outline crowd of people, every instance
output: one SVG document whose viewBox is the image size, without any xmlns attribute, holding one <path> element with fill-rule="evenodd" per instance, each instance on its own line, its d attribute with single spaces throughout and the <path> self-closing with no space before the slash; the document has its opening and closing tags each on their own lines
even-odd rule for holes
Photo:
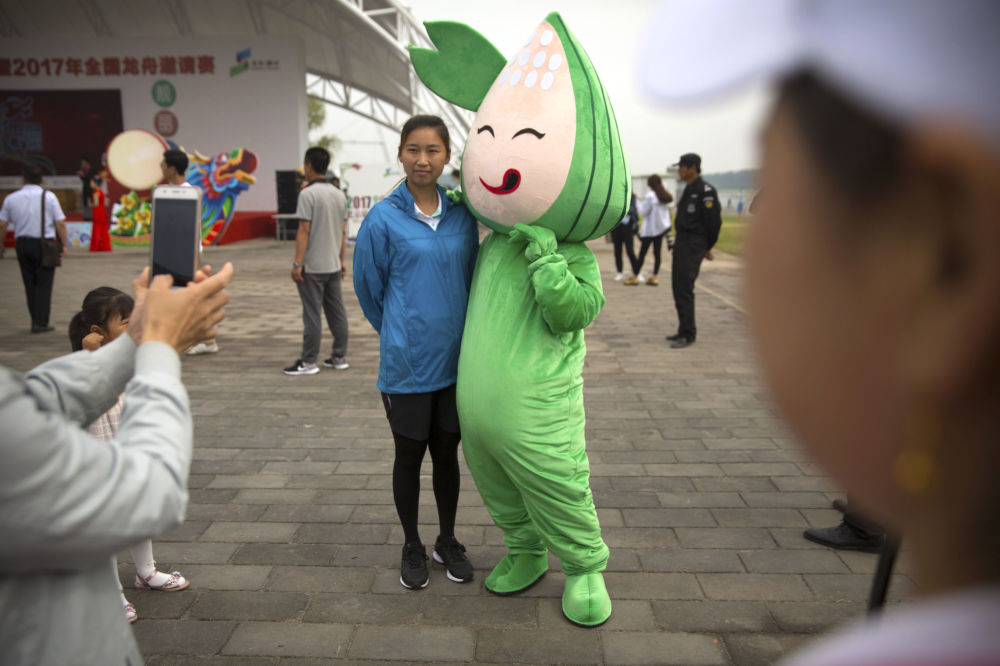
<svg viewBox="0 0 1000 666">
<path fill-rule="evenodd" d="M 1000 584 L 996 466 L 1000 265 L 991 254 L 1000 244 L 1000 100 L 991 66 L 1000 53 L 990 31 L 1000 17 L 995 3 L 969 0 L 961 13 L 942 3 L 885 3 L 860 27 L 856 2 L 814 2 L 806 13 L 788 3 L 766 7 L 714 0 L 714 15 L 747 14 L 729 38 L 765 42 L 775 48 L 702 63 L 695 78 L 664 82 L 649 73 L 645 85 L 663 100 L 695 98 L 768 73 L 778 96 L 763 133 L 763 189 L 745 249 L 747 309 L 765 380 L 797 438 L 852 495 L 844 519 L 858 539 L 856 507 L 911 545 L 921 597 L 876 623 L 854 626 L 786 660 L 790 664 L 995 664 L 1000 653 Z M 228 264 L 215 275 L 206 265 L 191 284 L 172 291 L 169 276 L 138 276 L 131 296 L 106 287 L 90 291 L 69 328 L 73 352 L 22 375 L 0 367 L 0 415 L 7 429 L 0 440 L 0 529 L 6 536 L 0 552 L 0 661 L 7 663 L 140 663 L 128 622 L 136 612 L 109 579 L 108 559 L 121 548 L 132 548 L 138 588 L 183 590 L 189 583 L 181 574 L 157 571 L 149 539 L 183 521 L 193 430 L 177 354 L 217 334 L 234 270 Z M 414 591 L 428 585 L 427 553 L 417 529 L 420 465 L 429 449 L 439 528 L 432 555 L 456 584 L 474 580 L 474 568 L 454 533 L 459 482 L 457 453 L 466 423 L 478 428 L 468 463 L 510 551 L 486 579 L 486 589 L 500 595 L 520 593 L 545 574 L 545 550 L 560 554 L 568 577 L 562 609 L 573 624 L 598 627 L 612 612 L 600 573 L 608 559 L 589 492 L 586 453 L 509 448 L 542 465 L 541 475 L 484 442 L 472 397 L 461 386 L 463 338 L 472 312 L 482 254 L 474 215 L 436 183 L 451 156 L 448 130 L 438 117 L 415 116 L 402 128 L 398 156 L 407 177 L 363 222 L 354 255 L 354 287 L 365 316 L 380 337 L 378 384 L 395 447 L 393 494 L 404 537 L 399 583 Z M 304 156 L 307 185 L 299 197 L 300 224 L 291 274 L 303 304 L 303 352 L 286 374 L 316 374 L 322 309 L 335 336 L 328 367 L 346 369 L 347 333 L 341 291 L 344 251 L 344 196 L 324 178 L 330 153 L 313 147 Z M 719 234 L 719 194 L 700 177 L 701 158 L 689 152 L 677 164 L 685 188 L 678 199 L 671 275 L 678 325 L 670 346 L 684 348 L 696 340 L 693 285 Z M 568 265 L 552 234 L 518 223 L 485 250 L 527 269 L 541 303 L 540 320 L 563 337 L 581 328 L 553 309 L 566 283 L 594 315 L 603 303 L 586 267 Z M 65 242 L 64 215 L 26 170 L 25 187 L 5 200 L 0 220 L 13 224 L 34 333 L 48 330 L 51 268 L 42 266 L 42 242 L 51 234 Z M 614 234 L 618 274 L 640 213 L 650 224 L 627 284 L 637 284 L 646 250 L 652 245 L 655 265 L 647 284 L 656 284 L 671 197 L 654 175 L 647 195 L 628 204 Z M 700 4 L 688 17 L 662 14 L 652 25 L 681 49 L 696 37 L 683 29 L 707 10 Z M 895 50 L 877 63 L 854 57 L 857 52 L 883 53 L 887 34 Z M 859 542 L 863 551 L 881 546 L 881 529 L 866 521 L 873 540 Z M 844 531 L 806 536 L 836 546 Z M 658 73 L 666 63 L 659 51 L 649 59 Z M 890 74 L 899 85 L 879 85 Z M 510 433 L 488 431 L 500 442 Z"/>
</svg>

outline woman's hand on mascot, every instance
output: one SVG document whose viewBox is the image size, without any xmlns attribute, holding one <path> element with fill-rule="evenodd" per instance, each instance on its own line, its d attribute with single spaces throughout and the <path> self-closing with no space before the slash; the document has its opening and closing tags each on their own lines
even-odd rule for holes
<svg viewBox="0 0 1000 666">
<path fill-rule="evenodd" d="M 553 231 L 547 228 L 527 225 L 519 222 L 509 231 L 509 242 L 525 244 L 525 257 L 532 263 L 541 257 L 554 253 L 557 246 L 557 240 Z"/>
</svg>

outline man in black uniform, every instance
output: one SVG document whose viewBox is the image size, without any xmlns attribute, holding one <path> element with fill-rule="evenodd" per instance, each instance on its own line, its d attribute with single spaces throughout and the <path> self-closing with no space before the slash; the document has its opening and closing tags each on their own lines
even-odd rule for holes
<svg viewBox="0 0 1000 666">
<path fill-rule="evenodd" d="M 702 260 L 714 258 L 711 250 L 717 240 L 721 226 L 720 205 L 716 189 L 701 178 L 701 158 L 696 153 L 683 154 L 675 166 L 679 167 L 679 177 L 687 184 L 678 204 L 675 222 L 676 238 L 673 250 L 671 283 L 679 322 L 677 334 L 667 336 L 672 348 L 682 348 L 691 345 L 696 340 L 694 283 L 699 273 Z"/>
</svg>

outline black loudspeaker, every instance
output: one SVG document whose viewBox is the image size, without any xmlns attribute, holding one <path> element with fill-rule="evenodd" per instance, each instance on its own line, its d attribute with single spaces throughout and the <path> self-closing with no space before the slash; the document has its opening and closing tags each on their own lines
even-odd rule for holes
<svg viewBox="0 0 1000 666">
<path fill-rule="evenodd" d="M 275 179 L 277 194 L 277 205 L 279 214 L 294 214 L 296 210 L 298 197 L 302 180 L 302 175 L 296 170 L 276 170 L 276 175 Z"/>
</svg>

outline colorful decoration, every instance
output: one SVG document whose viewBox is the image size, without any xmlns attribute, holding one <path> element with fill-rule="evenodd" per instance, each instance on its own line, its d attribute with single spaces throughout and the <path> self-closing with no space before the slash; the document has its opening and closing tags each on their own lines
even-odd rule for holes
<svg viewBox="0 0 1000 666">
<path fill-rule="evenodd" d="M 114 223 L 110 230 L 112 245 L 123 246 L 148 245 L 152 210 L 148 198 L 142 197 L 134 190 L 121 196 L 120 200 L 113 213 Z"/>
<path fill-rule="evenodd" d="M 509 61 L 473 28 L 453 22 L 427 23 L 426 28 L 438 51 L 409 47 L 416 73 L 433 92 L 462 107 L 477 111 L 463 155 L 461 195 L 474 214 L 493 231 L 481 245 L 472 283 L 458 369 L 457 399 L 466 461 L 494 521 L 503 531 L 508 552 L 485 580 L 486 589 L 502 596 L 530 588 L 547 570 L 547 551 L 560 558 L 566 578 L 561 607 L 568 621 L 587 628 L 600 625 L 611 616 L 611 602 L 602 575 L 608 559 L 590 488 L 585 438 L 582 369 L 586 353 L 583 329 L 595 319 L 605 303 L 597 260 L 584 241 L 604 235 L 624 216 L 630 197 L 630 177 L 614 115 L 606 93 L 586 53 L 557 13 L 550 13 Z"/>
<path fill-rule="evenodd" d="M 202 206 L 202 245 L 211 245 L 224 233 L 232 219 L 237 197 L 255 183 L 255 177 L 251 174 L 256 170 L 258 163 L 257 156 L 251 151 L 238 147 L 229 153 L 219 153 L 213 158 L 209 158 L 196 151 L 189 155 L 189 165 L 184 177 L 188 182 L 201 188 L 203 193 Z"/>
</svg>

